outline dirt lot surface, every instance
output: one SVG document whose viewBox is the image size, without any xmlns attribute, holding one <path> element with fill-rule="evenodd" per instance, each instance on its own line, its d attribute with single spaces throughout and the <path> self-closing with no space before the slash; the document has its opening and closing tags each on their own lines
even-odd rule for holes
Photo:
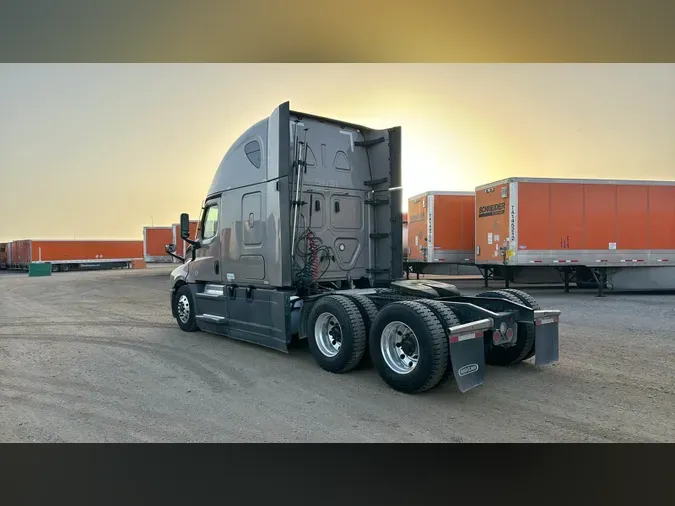
<svg viewBox="0 0 675 506">
<path fill-rule="evenodd" d="M 461 395 L 450 380 L 424 395 L 403 395 L 388 388 L 372 368 L 343 375 L 328 374 L 317 367 L 305 347 L 288 355 L 205 333 L 183 334 L 172 319 L 168 303 L 168 267 L 144 270 L 55 274 L 46 278 L 29 278 L 24 274 L 0 274 L 0 442 L 200 442 L 204 441 L 301 442 L 660 442 L 675 441 L 675 297 L 671 295 L 614 295 L 598 300 L 591 291 L 563 294 L 561 289 L 528 289 L 545 308 L 561 309 L 561 361 L 556 365 L 538 369 L 528 362 L 509 368 L 488 368 L 485 385 Z M 466 278 L 456 283 L 469 294 L 478 293 L 481 285 Z"/>
</svg>

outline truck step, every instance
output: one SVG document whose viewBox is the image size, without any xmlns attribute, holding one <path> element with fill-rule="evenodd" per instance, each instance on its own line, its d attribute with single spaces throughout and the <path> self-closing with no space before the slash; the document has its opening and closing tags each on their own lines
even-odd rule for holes
<svg viewBox="0 0 675 506">
<path fill-rule="evenodd" d="M 207 314 L 201 314 L 203 315 L 198 315 L 197 314 L 196 319 L 201 320 L 203 320 L 215 322 L 220 322 L 225 320 L 225 317 L 215 315 Z"/>
</svg>

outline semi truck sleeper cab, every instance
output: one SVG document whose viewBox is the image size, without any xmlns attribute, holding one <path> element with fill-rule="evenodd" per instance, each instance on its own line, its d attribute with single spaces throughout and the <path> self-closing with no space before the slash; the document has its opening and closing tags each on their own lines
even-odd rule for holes
<svg viewBox="0 0 675 506">
<path fill-rule="evenodd" d="M 332 373 L 346 373 L 370 359 L 383 380 L 392 388 L 407 393 L 421 392 L 437 385 L 451 373 L 462 393 L 483 383 L 486 364 L 509 365 L 534 357 L 538 366 L 558 360 L 558 310 L 542 310 L 531 296 L 518 290 L 494 290 L 472 297 L 463 296 L 454 285 L 426 280 L 403 280 L 401 165 L 401 127 L 379 130 L 291 110 L 286 102 L 241 135 L 223 157 L 203 204 L 196 238 L 190 239 L 188 214 L 180 215 L 181 238 L 190 244 L 188 256 L 171 274 L 171 311 L 181 329 L 187 332 L 203 330 L 287 352 L 293 338 L 308 339 L 310 353 L 321 368 Z M 175 245 L 167 245 L 166 252 L 175 256 Z"/>
</svg>

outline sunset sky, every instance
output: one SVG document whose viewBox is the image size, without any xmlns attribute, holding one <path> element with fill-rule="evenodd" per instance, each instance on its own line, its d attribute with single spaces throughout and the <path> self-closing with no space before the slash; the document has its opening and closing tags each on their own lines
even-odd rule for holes
<svg viewBox="0 0 675 506">
<path fill-rule="evenodd" d="M 171 225 L 184 210 L 195 218 L 216 169 L 228 146 L 251 124 L 269 115 L 279 103 L 289 100 L 294 109 L 376 127 L 403 126 L 403 197 L 428 190 L 472 190 L 478 185 L 508 176 L 579 177 L 630 179 L 675 179 L 675 65 L 637 64 L 522 64 L 407 64 L 208 64 L 0 64 L 0 241 L 34 238 L 140 238 L 144 225 Z"/>
</svg>

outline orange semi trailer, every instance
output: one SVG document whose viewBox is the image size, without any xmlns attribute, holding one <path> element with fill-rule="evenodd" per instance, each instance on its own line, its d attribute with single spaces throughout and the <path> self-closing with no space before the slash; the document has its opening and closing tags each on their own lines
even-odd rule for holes
<svg viewBox="0 0 675 506">
<path fill-rule="evenodd" d="M 17 240 L 8 245 L 8 268 L 16 270 L 27 270 L 31 262 L 49 262 L 52 266 L 52 271 L 63 271 L 83 269 L 124 268 L 130 267 L 133 260 L 142 258 L 142 241 L 94 240 Z"/>
<path fill-rule="evenodd" d="M 154 226 L 152 227 L 144 227 L 143 232 L 143 257 L 146 262 L 151 263 L 171 263 L 174 259 L 166 253 L 166 245 L 171 244 L 175 244 L 173 237 L 174 231 L 172 226 Z"/>
<path fill-rule="evenodd" d="M 458 192 L 430 191 L 408 198 L 407 250 L 408 254 L 406 272 L 420 273 L 437 274 L 450 274 L 450 266 L 457 265 L 474 266 L 474 218 L 475 196 L 474 192 Z"/>
<path fill-rule="evenodd" d="M 642 290 L 675 289 L 675 269 L 664 269 L 675 264 L 675 182 L 657 181 L 585 180 L 529 178 L 509 178 L 476 188 L 475 220 L 476 226 L 476 263 L 483 273 L 486 287 L 490 276 L 499 275 L 506 282 L 547 282 L 553 275 L 564 282 L 566 292 L 572 282 L 581 287 L 596 286 L 601 297 L 605 288 L 620 290 Z"/>
</svg>

